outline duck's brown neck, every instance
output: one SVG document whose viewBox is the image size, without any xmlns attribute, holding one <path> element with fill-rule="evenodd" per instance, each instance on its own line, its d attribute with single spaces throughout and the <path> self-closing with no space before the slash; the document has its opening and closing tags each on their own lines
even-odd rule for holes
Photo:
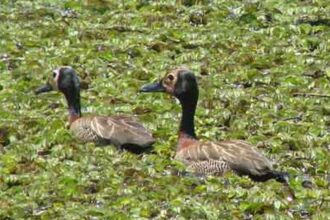
<svg viewBox="0 0 330 220">
<path fill-rule="evenodd" d="M 183 132 L 179 132 L 179 136 L 177 146 L 177 151 L 180 151 L 184 149 L 188 148 L 192 146 L 197 142 L 198 142 L 198 139 L 190 136 Z"/>
<path fill-rule="evenodd" d="M 71 125 L 71 124 L 79 118 L 81 117 L 81 113 L 76 111 L 77 110 L 72 109 L 74 108 L 69 107 L 68 110 L 69 114 L 68 119 L 70 127 Z"/>
<path fill-rule="evenodd" d="M 79 91 L 73 91 L 75 92 L 65 93 L 64 94 L 68 104 L 68 110 L 69 114 L 68 118 L 69 124 L 70 125 L 76 120 L 81 117 L 81 112 L 80 99 L 80 95 Z"/>
</svg>

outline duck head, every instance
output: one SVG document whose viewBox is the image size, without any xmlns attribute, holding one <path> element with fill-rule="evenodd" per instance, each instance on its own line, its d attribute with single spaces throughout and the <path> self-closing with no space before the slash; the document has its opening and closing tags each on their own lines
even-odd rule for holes
<svg viewBox="0 0 330 220">
<path fill-rule="evenodd" d="M 169 94 L 179 99 L 181 103 L 191 101 L 189 102 L 197 101 L 198 97 L 198 86 L 196 78 L 192 71 L 186 68 L 182 67 L 173 70 L 168 73 L 158 82 L 145 85 L 140 88 L 140 92 L 164 92 Z"/>
<path fill-rule="evenodd" d="M 59 91 L 65 94 L 75 92 L 80 90 L 79 83 L 79 79 L 75 71 L 72 67 L 68 66 L 63 66 L 53 71 L 46 84 L 37 89 L 35 92 L 37 94 L 53 91 Z"/>
<path fill-rule="evenodd" d="M 76 118 L 81 116 L 80 105 L 80 84 L 79 79 L 75 71 L 72 67 L 68 66 L 63 66 L 53 71 L 46 84 L 37 89 L 35 92 L 37 94 L 53 91 L 59 91 L 64 94 L 67 101 L 69 107 L 69 111 L 70 115 Z"/>
<path fill-rule="evenodd" d="M 196 139 L 195 131 L 194 126 L 194 116 L 197 104 L 199 92 L 198 87 L 197 81 L 195 75 L 189 69 L 185 68 L 178 68 L 171 71 L 167 74 L 158 82 L 150 84 L 145 85 L 140 88 L 140 92 L 164 92 L 169 94 L 177 98 L 180 102 L 182 109 L 182 115 L 180 125 L 179 133 L 180 137 L 188 137 Z"/>
</svg>

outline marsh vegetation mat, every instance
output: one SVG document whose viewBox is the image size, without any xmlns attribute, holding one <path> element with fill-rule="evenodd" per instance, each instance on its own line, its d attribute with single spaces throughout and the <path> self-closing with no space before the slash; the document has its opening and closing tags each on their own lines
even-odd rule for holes
<svg viewBox="0 0 330 220">
<path fill-rule="evenodd" d="M 330 152 L 330 5 L 328 0 L 284 1 L 265 0 L 237 1 L 150 1 L 146 0 L 124 1 L 99 0 L 79 1 L 41 0 L 29 1 L 2 0 L 0 7 L 0 219 L 7 219 L 177 219 L 284 219 L 288 218 L 325 219 L 330 217 L 330 194 L 329 190 Z M 243 139 L 255 145 L 276 163 L 277 169 L 289 172 L 291 176 L 290 183 L 296 198 L 291 201 L 282 185 L 274 181 L 256 183 L 247 178 L 229 174 L 222 178 L 211 177 L 205 178 L 179 174 L 186 168 L 174 160 L 180 109 L 174 100 L 163 94 L 144 95 L 137 92 L 141 85 L 158 79 L 169 70 L 179 65 L 188 65 L 198 77 L 200 88 L 200 98 L 196 115 L 197 134 L 203 140 Z M 58 92 L 35 97 L 34 90 L 47 79 L 53 69 L 63 65 L 69 65 L 76 69 L 86 89 L 81 92 L 83 114 L 113 115 L 118 114 L 136 115 L 141 122 L 152 131 L 157 140 L 153 153 L 137 155 L 110 147 L 98 147 L 91 144 L 80 144 L 73 139 L 66 128 L 67 113 L 65 99 Z"/>
</svg>

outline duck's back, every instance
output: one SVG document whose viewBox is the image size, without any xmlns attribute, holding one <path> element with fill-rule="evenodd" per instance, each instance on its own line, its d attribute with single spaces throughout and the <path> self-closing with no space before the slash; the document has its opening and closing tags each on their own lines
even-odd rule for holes
<svg viewBox="0 0 330 220">
<path fill-rule="evenodd" d="M 221 175 L 230 170 L 231 170 L 240 175 L 247 175 L 251 177 L 255 177 L 267 175 L 272 171 L 272 166 L 269 160 L 250 145 L 243 141 L 233 140 L 234 141 L 212 142 L 201 142 L 197 141 L 189 146 L 177 151 L 176 158 L 188 165 L 189 169 L 193 170 L 194 172 L 204 174 Z"/>
<path fill-rule="evenodd" d="M 134 145 L 142 147 L 148 147 L 152 145 L 155 141 L 150 132 L 139 123 L 133 118 L 124 116 L 115 116 L 111 117 L 101 116 L 88 116 L 86 117 L 82 117 L 78 119 L 71 124 L 70 129 L 73 135 L 79 140 L 83 142 L 94 142 L 102 145 L 107 144 L 111 144 L 115 145 L 119 147 L 127 145 Z"/>
</svg>

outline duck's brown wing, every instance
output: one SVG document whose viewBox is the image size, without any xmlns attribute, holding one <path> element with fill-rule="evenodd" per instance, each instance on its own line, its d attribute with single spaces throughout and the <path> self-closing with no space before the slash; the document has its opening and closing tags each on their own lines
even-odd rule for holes
<svg viewBox="0 0 330 220">
<path fill-rule="evenodd" d="M 122 116 L 107 117 L 105 116 L 93 116 L 89 117 L 85 117 L 81 118 L 72 124 L 70 128 L 75 134 L 75 136 L 79 136 L 80 139 L 84 139 L 86 141 L 92 141 L 102 143 L 109 143 L 113 144 L 117 146 L 134 145 L 142 147 L 150 147 L 155 141 L 150 132 L 139 123 L 133 118 Z M 85 138 L 81 138 L 81 136 L 85 136 Z"/>
<path fill-rule="evenodd" d="M 243 141 L 225 141 L 216 143 L 212 142 L 198 142 L 194 145 L 190 147 L 183 149 L 177 153 L 176 158 L 184 162 L 196 171 L 199 172 L 204 169 L 206 173 L 223 173 L 227 170 L 230 169 L 241 175 L 258 176 L 267 174 L 271 172 L 272 168 L 271 164 L 267 158 L 257 151 L 250 145 Z"/>
<path fill-rule="evenodd" d="M 261 153 L 256 150 L 253 146 L 249 144 L 244 141 L 236 140 L 226 141 L 214 143 L 217 147 L 219 154 L 223 155 L 224 159 L 228 163 L 229 167 L 237 173 L 243 175 L 256 176 L 260 176 L 265 175 L 273 171 L 272 165 L 269 159 L 268 159 Z"/>
</svg>

